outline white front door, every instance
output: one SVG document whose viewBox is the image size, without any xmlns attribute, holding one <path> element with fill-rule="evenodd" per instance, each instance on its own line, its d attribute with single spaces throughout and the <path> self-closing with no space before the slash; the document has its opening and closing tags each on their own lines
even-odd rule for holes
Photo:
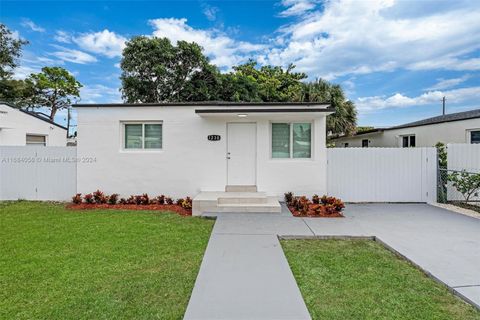
<svg viewBox="0 0 480 320">
<path fill-rule="evenodd" d="M 227 181 L 228 185 L 256 185 L 256 123 L 227 123 Z"/>
</svg>

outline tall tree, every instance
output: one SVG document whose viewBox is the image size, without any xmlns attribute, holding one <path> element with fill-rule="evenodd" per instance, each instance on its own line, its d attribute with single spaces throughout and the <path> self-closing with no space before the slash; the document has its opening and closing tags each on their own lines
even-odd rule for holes
<svg viewBox="0 0 480 320">
<path fill-rule="evenodd" d="M 0 80 L 9 79 L 13 74 L 13 70 L 17 67 L 18 63 L 18 59 L 20 58 L 22 51 L 22 46 L 28 43 L 28 41 L 23 40 L 15 38 L 13 34 L 4 24 L 0 23 Z"/>
<path fill-rule="evenodd" d="M 79 91 L 82 86 L 68 71 L 60 67 L 43 67 L 41 73 L 31 75 L 26 81 L 30 83 L 34 90 L 34 95 L 32 103 L 36 107 L 45 107 L 50 109 L 50 113 L 49 118 L 53 121 L 58 110 L 65 109 L 71 105 L 71 99 L 80 97 L 80 93 Z"/>
<path fill-rule="evenodd" d="M 345 95 L 340 85 L 331 84 L 323 79 L 319 79 L 315 81 L 303 84 L 302 89 L 298 98 L 299 101 L 310 102 L 331 102 L 333 107 L 335 108 L 335 113 L 328 116 L 327 119 L 327 133 L 334 134 L 343 134 L 350 135 L 355 133 L 356 128 L 357 112 L 354 103 L 346 99 Z"/>
<path fill-rule="evenodd" d="M 179 41 L 175 47 L 168 38 L 164 38 L 137 36 L 127 42 L 121 63 L 122 73 L 121 77 L 122 85 L 122 95 L 125 101 L 130 103 L 141 102 L 159 102 L 213 100 L 217 99 L 219 77 L 217 68 L 209 63 L 208 59 L 203 55 L 201 47 L 194 43 Z"/>
<path fill-rule="evenodd" d="M 230 100 L 274 102 L 280 102 L 291 101 L 291 97 L 297 92 L 301 90 L 302 86 L 301 80 L 306 78 L 305 73 L 292 72 L 295 65 L 291 65 L 285 70 L 278 66 L 263 66 L 257 69 L 257 64 L 254 60 L 247 63 L 233 67 L 233 71 L 224 75 L 224 86 L 221 97 L 225 100 Z"/>
</svg>

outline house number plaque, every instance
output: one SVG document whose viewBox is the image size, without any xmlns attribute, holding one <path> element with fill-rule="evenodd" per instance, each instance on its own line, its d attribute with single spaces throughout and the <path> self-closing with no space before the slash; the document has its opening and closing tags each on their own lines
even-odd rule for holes
<svg viewBox="0 0 480 320">
<path fill-rule="evenodd" d="M 217 141 L 221 140 L 221 136 L 219 135 L 208 135 L 207 138 L 209 141 Z"/>
</svg>

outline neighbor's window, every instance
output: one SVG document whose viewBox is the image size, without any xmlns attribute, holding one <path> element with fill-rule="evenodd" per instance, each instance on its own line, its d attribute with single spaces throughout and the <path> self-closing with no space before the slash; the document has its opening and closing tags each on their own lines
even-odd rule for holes
<svg viewBox="0 0 480 320">
<path fill-rule="evenodd" d="M 480 130 L 476 131 L 472 131 L 470 132 L 471 136 L 470 142 L 473 144 L 480 144 Z"/>
<path fill-rule="evenodd" d="M 162 123 L 124 123 L 124 149 L 162 149 Z"/>
<path fill-rule="evenodd" d="M 26 145 L 35 145 L 46 146 L 46 136 L 42 135 L 33 135 L 27 134 L 26 137 Z"/>
<path fill-rule="evenodd" d="M 416 139 L 415 135 L 407 135 L 402 137 L 402 147 L 406 148 L 409 147 L 415 147 L 416 145 Z"/>
<path fill-rule="evenodd" d="M 272 158 L 311 158 L 311 123 L 272 123 Z"/>
</svg>

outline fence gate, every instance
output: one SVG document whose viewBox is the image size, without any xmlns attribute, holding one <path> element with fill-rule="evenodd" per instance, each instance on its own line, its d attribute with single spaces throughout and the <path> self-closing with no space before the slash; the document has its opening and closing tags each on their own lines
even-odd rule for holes
<svg viewBox="0 0 480 320">
<path fill-rule="evenodd" d="M 76 147 L 20 146 L 0 146 L 0 200 L 15 200 L 19 199 L 34 200 L 57 200 L 61 201 L 70 199 L 76 192 Z"/>
<path fill-rule="evenodd" d="M 328 148 L 327 152 L 328 162 L 327 170 L 328 184 L 328 194 L 337 197 L 348 202 L 436 202 L 437 166 L 437 154 L 435 148 Z"/>
</svg>

